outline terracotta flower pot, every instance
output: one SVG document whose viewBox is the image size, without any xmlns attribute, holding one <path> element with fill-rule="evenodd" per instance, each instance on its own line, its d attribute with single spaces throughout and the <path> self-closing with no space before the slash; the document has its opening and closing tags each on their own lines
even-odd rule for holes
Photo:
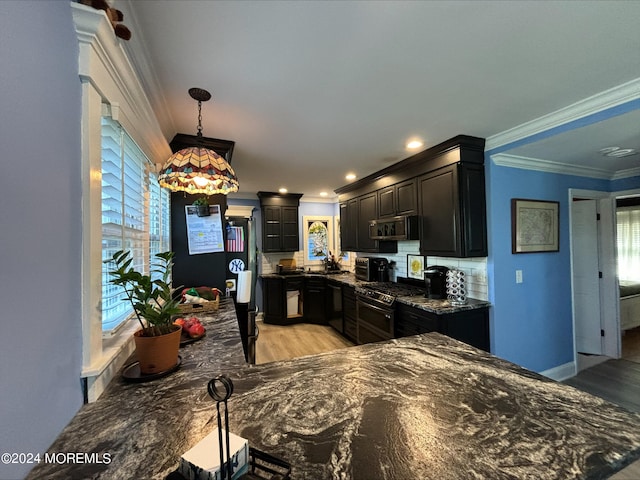
<svg viewBox="0 0 640 480">
<path fill-rule="evenodd" d="M 142 336 L 142 329 L 134 333 L 134 339 L 136 347 L 136 353 L 139 363 L 140 372 L 146 375 L 160 373 L 168 370 L 175 366 L 178 360 L 178 356 L 181 334 L 181 327 L 177 325 L 174 331 L 168 334 L 158 336 L 148 337 Z"/>
</svg>

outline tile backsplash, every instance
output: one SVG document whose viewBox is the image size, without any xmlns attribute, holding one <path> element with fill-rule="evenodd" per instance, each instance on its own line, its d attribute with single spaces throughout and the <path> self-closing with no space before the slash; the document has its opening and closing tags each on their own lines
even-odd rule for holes
<svg viewBox="0 0 640 480">
<path fill-rule="evenodd" d="M 488 300 L 487 257 L 473 258 L 430 257 L 425 257 L 425 266 L 439 265 L 464 271 L 466 275 L 467 296 L 481 300 Z M 419 241 L 415 241 L 398 241 L 398 252 L 394 254 L 384 254 L 356 253 L 350 252 L 348 262 L 343 262 L 342 266 L 344 270 L 354 271 L 354 259 L 358 256 L 365 256 L 384 257 L 394 264 L 389 276 L 395 281 L 399 277 L 407 277 L 407 254 L 419 255 Z M 304 251 L 286 253 L 260 254 L 260 274 L 276 273 L 277 265 L 282 258 L 295 258 L 298 268 L 317 270 L 321 269 L 319 265 L 304 266 Z"/>
<path fill-rule="evenodd" d="M 460 258 L 438 257 L 429 256 L 425 258 L 425 267 L 435 265 L 444 266 L 464 271 L 466 275 L 467 291 L 467 296 L 481 300 L 488 300 L 487 260 L 486 257 L 472 258 Z M 374 256 L 387 258 L 390 262 L 394 262 L 390 277 L 394 281 L 399 277 L 407 277 L 407 254 L 419 255 L 419 240 L 414 241 L 398 241 L 398 252 L 394 254 L 358 254 L 361 256 Z"/>
</svg>

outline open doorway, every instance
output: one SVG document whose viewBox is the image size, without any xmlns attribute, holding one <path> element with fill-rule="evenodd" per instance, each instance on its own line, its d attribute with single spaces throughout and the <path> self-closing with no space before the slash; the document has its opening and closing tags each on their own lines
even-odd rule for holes
<svg viewBox="0 0 640 480">
<path fill-rule="evenodd" d="M 572 188 L 569 192 L 571 251 L 572 294 L 574 342 L 574 354 L 576 369 L 580 371 L 610 358 L 620 358 L 621 348 L 619 321 L 619 297 L 617 293 L 617 275 L 615 235 L 615 201 L 610 192 L 578 190 Z"/>
<path fill-rule="evenodd" d="M 635 362 L 640 364 L 640 194 L 619 195 L 616 199 L 616 220 L 617 266 L 620 297 L 619 303 L 621 342 L 621 358 Z"/>
</svg>

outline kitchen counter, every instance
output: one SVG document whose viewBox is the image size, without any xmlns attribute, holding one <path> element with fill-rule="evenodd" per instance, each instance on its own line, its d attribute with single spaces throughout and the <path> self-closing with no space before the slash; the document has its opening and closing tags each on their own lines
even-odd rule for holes
<svg viewBox="0 0 640 480">
<path fill-rule="evenodd" d="M 234 376 L 235 392 L 229 405 L 231 429 L 249 440 L 250 445 L 290 461 L 295 479 L 492 479 L 602 479 L 640 457 L 640 416 L 593 396 L 546 378 L 440 334 L 430 333 L 245 369 Z"/>
<path fill-rule="evenodd" d="M 120 377 L 114 378 L 100 398 L 94 403 L 84 405 L 47 451 L 58 453 L 75 452 L 100 455 L 109 454 L 110 463 L 90 463 L 40 464 L 29 473 L 28 479 L 40 480 L 46 478 L 82 480 L 87 479 L 163 479 L 177 467 L 180 456 L 211 431 L 216 422 L 215 403 L 207 393 L 207 381 L 222 373 L 237 372 L 246 366 L 233 301 L 230 297 L 221 301 L 219 310 L 211 315 L 198 315 L 206 329 L 205 338 L 179 349 L 182 363 L 178 370 L 164 378 L 145 383 L 125 383 Z"/>
<path fill-rule="evenodd" d="M 481 308 L 487 308 L 491 306 L 490 302 L 471 298 L 467 298 L 467 304 L 463 305 L 452 305 L 450 301 L 446 299 L 429 299 L 423 296 L 401 296 L 396 299 L 397 302 L 440 315 L 453 313 Z M 329 280 L 334 280 L 340 283 L 355 287 L 362 286 L 372 283 L 378 283 L 364 281 L 357 279 L 353 273 L 329 274 L 324 274 L 316 272 L 307 272 L 293 275 L 268 274 L 260 275 L 260 277 L 273 278 L 312 277 L 324 276 Z"/>
<path fill-rule="evenodd" d="M 53 444 L 48 452 L 108 455 L 110 463 L 39 464 L 27 478 L 114 479 L 163 479 L 177 468 L 180 456 L 214 429 L 217 423 L 215 404 L 207 394 L 207 381 L 223 372 L 234 380 L 235 390 L 229 402 L 230 430 L 247 438 L 252 446 L 290 461 L 294 479 L 456 479 L 464 478 L 511 479 L 604 478 L 640 457 L 640 416 L 602 400 L 519 367 L 437 333 L 420 335 L 258 366 L 245 365 L 232 303 L 225 299 L 218 314 L 202 318 L 208 333 L 203 339 L 181 349 L 182 367 L 168 377 L 144 384 L 127 384 L 116 378 L 97 402 L 84 406 Z"/>
</svg>

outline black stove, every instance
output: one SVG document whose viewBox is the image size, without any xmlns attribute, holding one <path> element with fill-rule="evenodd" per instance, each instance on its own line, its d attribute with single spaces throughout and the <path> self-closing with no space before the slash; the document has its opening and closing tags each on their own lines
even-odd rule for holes
<svg viewBox="0 0 640 480">
<path fill-rule="evenodd" d="M 390 306 L 394 303 L 396 298 L 402 296 L 413 296 L 424 295 L 425 291 L 423 288 L 407 284 L 403 284 L 394 282 L 374 282 L 365 284 L 356 287 L 356 293 L 374 301 Z"/>
</svg>

